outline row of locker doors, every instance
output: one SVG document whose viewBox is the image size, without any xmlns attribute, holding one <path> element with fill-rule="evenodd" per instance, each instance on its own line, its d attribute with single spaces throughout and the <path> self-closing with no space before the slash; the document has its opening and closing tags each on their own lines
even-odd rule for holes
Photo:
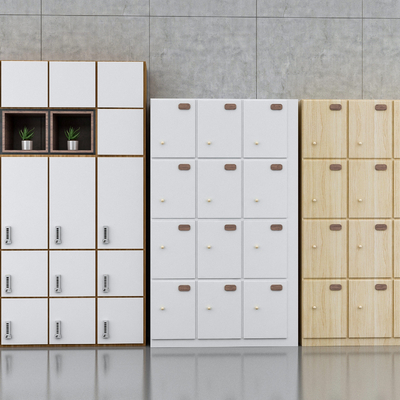
<svg viewBox="0 0 400 400">
<path fill-rule="evenodd" d="M 288 290 L 287 281 L 283 280 L 265 281 L 245 281 L 242 288 L 242 281 L 222 281 L 152 281 L 152 300 L 151 311 L 152 315 L 151 334 L 151 339 L 196 339 L 196 314 L 197 316 L 197 339 L 250 339 L 287 338 L 288 320 Z M 243 295 L 243 324 L 242 322 L 242 289 Z M 244 327 L 244 331 L 242 335 L 242 327 Z"/>
<path fill-rule="evenodd" d="M 96 247 L 96 186 L 97 190 L 97 248 L 143 248 L 143 158 L 100 158 L 96 161 L 94 157 L 9 157 L 2 157 L 1 162 L 1 220 L 2 232 L 1 249 L 48 249 L 92 249 Z"/>
<path fill-rule="evenodd" d="M 49 258 L 47 251 L 2 251 L 1 258 L 1 297 L 5 298 L 12 297 L 68 297 L 95 296 L 97 287 L 97 296 L 143 296 L 143 251 L 110 251 L 98 251 L 97 256 L 97 283 L 96 279 L 96 259 L 94 251 L 50 251 Z"/>
<path fill-rule="evenodd" d="M 96 298 L 75 298 L 69 299 L 2 299 L 1 304 L 2 337 L 1 344 L 8 345 L 83 344 L 98 344 L 125 343 L 143 343 L 143 298 L 119 298 L 97 299 L 97 328 L 96 324 Z"/>
<path fill-rule="evenodd" d="M 242 161 L 233 159 L 229 160 L 201 160 L 195 161 L 191 159 L 169 160 L 152 160 L 152 218 L 195 218 L 197 202 L 197 218 L 240 218 L 243 214 L 245 218 L 287 218 L 288 168 L 287 159 L 269 160 L 248 160 Z"/>
<path fill-rule="evenodd" d="M 152 279 L 164 278 L 195 279 L 196 263 L 199 278 L 242 278 L 242 262 L 244 266 L 243 274 L 245 278 L 286 278 L 288 263 L 288 223 L 287 219 L 265 220 L 248 219 L 243 221 L 231 220 L 200 220 L 195 223 L 193 220 L 152 220 Z"/>
</svg>

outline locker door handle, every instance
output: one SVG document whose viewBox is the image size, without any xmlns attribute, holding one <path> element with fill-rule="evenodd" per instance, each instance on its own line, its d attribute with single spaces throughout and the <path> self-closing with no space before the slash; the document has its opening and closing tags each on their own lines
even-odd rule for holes
<svg viewBox="0 0 400 400">
<path fill-rule="evenodd" d="M 57 321 L 55 321 L 56 326 L 55 333 L 56 331 L 55 336 L 56 339 L 60 339 L 62 338 L 61 329 L 61 321 L 59 320 Z"/>
<path fill-rule="evenodd" d="M 7 340 L 12 339 L 11 328 L 11 321 L 6 321 L 5 324 L 5 339 Z"/>
<path fill-rule="evenodd" d="M 11 226 L 6 226 L 5 229 L 5 244 L 8 245 L 12 244 L 11 235 Z"/>
<path fill-rule="evenodd" d="M 5 278 L 5 293 L 10 293 L 12 292 L 11 283 L 11 275 L 6 275 Z"/>
<path fill-rule="evenodd" d="M 103 244 L 109 244 L 109 227 L 107 226 L 103 226 Z"/>
<path fill-rule="evenodd" d="M 109 321 L 107 320 L 103 320 L 103 331 L 102 335 L 103 339 L 108 339 L 109 337 Z"/>
<path fill-rule="evenodd" d="M 102 292 L 104 293 L 108 293 L 109 291 L 109 276 L 108 274 L 104 274 L 103 276 L 102 283 L 103 281 L 102 286 Z"/>
<path fill-rule="evenodd" d="M 56 293 L 60 293 L 62 292 L 61 281 L 61 275 L 57 275 L 55 276 L 56 280 L 56 284 L 55 291 Z"/>
<path fill-rule="evenodd" d="M 62 243 L 61 236 L 61 226 L 57 226 L 55 227 L 56 231 L 56 235 L 55 244 L 60 244 Z"/>
</svg>

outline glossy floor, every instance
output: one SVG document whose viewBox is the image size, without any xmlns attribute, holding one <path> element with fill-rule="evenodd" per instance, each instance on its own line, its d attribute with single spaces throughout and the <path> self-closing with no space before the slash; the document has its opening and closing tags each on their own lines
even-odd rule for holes
<svg viewBox="0 0 400 400">
<path fill-rule="evenodd" d="M 372 399 L 387 400 L 400 399 L 400 348 L 393 347 L 329 348 L 271 348 L 237 349 L 161 349 L 151 350 L 147 347 L 143 349 L 135 348 L 101 349 L 1 350 L 1 373 L 0 398 L 9 400 L 20 399 L 94 400 L 98 399 L 111 400 L 135 399 L 170 400 L 290 400 L 294 399 L 315 400 L 367 400 Z"/>
</svg>

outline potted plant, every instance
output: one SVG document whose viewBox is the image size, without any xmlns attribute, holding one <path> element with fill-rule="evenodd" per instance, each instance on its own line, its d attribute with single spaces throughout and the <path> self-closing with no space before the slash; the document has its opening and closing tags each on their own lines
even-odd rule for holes
<svg viewBox="0 0 400 400">
<path fill-rule="evenodd" d="M 34 129 L 36 128 L 28 129 L 26 126 L 18 132 L 22 140 L 21 145 L 21 149 L 24 150 L 32 150 L 33 148 L 33 140 L 31 140 L 34 134 Z"/>
<path fill-rule="evenodd" d="M 67 149 L 70 150 L 75 151 L 79 149 L 79 141 L 77 140 L 80 134 L 80 127 L 76 128 L 70 127 L 69 129 L 65 131 L 65 133 L 67 140 Z"/>
</svg>

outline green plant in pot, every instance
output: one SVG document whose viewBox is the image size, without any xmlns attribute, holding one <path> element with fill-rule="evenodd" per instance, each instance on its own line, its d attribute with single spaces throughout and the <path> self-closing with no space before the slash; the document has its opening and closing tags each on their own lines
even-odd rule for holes
<svg viewBox="0 0 400 400">
<path fill-rule="evenodd" d="M 73 151 L 79 150 L 79 143 L 78 139 L 80 135 L 80 127 L 76 128 L 71 127 L 65 131 L 65 133 L 67 140 L 67 149 Z"/>
<path fill-rule="evenodd" d="M 21 145 L 21 149 L 25 151 L 26 150 L 32 150 L 33 148 L 33 140 L 32 140 L 34 133 L 34 129 L 36 128 L 28 129 L 26 126 L 18 132 L 22 140 Z"/>
</svg>

